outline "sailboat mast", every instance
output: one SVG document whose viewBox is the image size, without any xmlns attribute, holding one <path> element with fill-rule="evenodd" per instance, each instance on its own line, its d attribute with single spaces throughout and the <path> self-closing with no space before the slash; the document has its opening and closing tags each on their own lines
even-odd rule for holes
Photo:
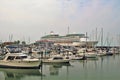
<svg viewBox="0 0 120 80">
<path fill-rule="evenodd" d="M 67 34 L 69 34 L 69 27 L 68 25 L 68 30 Z"/>
<path fill-rule="evenodd" d="M 101 28 L 101 46 L 103 46 L 103 28 Z"/>
<path fill-rule="evenodd" d="M 96 29 L 96 38 L 95 36 L 97 42 L 97 27 Z"/>
<path fill-rule="evenodd" d="M 87 31 L 86 33 L 86 48 L 87 46 Z"/>
<path fill-rule="evenodd" d="M 9 41 L 11 42 L 13 38 L 13 35 L 11 35 L 13 34 L 9 35 Z"/>
</svg>

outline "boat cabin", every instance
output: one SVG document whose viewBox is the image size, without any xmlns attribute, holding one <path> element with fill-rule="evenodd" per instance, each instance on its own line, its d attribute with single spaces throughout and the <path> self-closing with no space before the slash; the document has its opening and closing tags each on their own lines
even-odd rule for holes
<svg viewBox="0 0 120 80">
<path fill-rule="evenodd" d="M 53 57 L 53 60 L 63 60 L 63 57 Z"/>
<path fill-rule="evenodd" d="M 28 58 L 27 57 L 27 55 L 21 53 L 17 54 L 13 53 L 15 54 L 7 54 L 4 59 L 5 60 L 20 60 Z"/>
</svg>

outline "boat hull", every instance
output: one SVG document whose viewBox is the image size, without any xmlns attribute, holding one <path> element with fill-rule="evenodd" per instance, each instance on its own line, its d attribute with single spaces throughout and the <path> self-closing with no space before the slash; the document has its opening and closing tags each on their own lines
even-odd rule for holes
<svg viewBox="0 0 120 80">
<path fill-rule="evenodd" d="M 39 69 L 41 65 L 40 62 L 41 61 L 0 61 L 0 68 L 6 68 L 19 69 Z"/>
</svg>

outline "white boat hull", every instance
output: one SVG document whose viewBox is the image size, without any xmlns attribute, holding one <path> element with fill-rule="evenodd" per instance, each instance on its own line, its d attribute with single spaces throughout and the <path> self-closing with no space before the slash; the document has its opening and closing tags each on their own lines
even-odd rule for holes
<svg viewBox="0 0 120 80">
<path fill-rule="evenodd" d="M 29 69 L 38 68 L 40 67 L 40 61 L 29 61 L 27 60 L 23 61 L 17 60 L 19 61 L 5 61 L 1 60 L 0 63 L 0 68 L 12 68 L 23 69 L 21 68 L 25 69 Z"/>
</svg>

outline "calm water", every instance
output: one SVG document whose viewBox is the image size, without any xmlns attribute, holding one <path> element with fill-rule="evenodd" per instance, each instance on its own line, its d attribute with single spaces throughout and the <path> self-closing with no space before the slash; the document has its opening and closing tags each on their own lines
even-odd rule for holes
<svg viewBox="0 0 120 80">
<path fill-rule="evenodd" d="M 76 61 L 71 61 L 70 64 L 59 64 L 61 65 L 53 64 L 44 64 L 42 68 L 42 72 L 41 70 L 25 70 L 21 69 L 23 70 L 6 69 L 0 69 L 0 80 L 120 80 L 120 55 L 115 55 L 113 56 L 107 56 L 97 59 L 99 60 L 95 60 L 79 61 L 80 60 Z"/>
</svg>

